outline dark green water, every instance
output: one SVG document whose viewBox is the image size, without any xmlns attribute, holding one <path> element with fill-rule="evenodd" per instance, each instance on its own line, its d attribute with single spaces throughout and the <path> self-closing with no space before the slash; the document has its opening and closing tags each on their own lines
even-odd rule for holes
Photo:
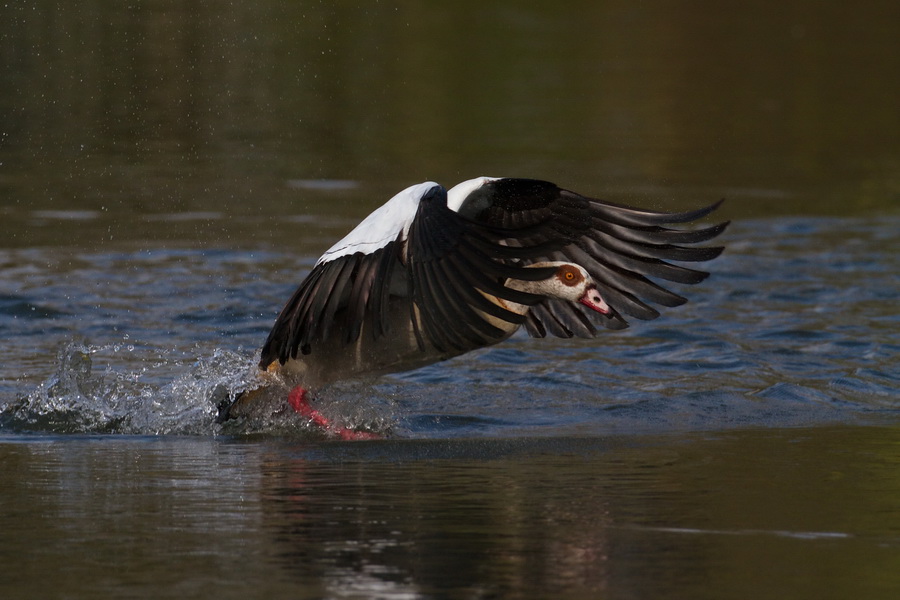
<svg viewBox="0 0 900 600">
<path fill-rule="evenodd" d="M 823 427 L 786 430 L 758 429 L 706 434 L 491 440 L 416 440 L 315 445 L 284 440 L 222 441 L 192 438 L 53 437 L 0 439 L 0 456 L 8 479 L 4 482 L 1 574 L 4 597 L 328 597 L 791 598 L 893 598 L 898 585 L 900 435 L 896 428 Z"/>
<path fill-rule="evenodd" d="M 897 300 L 900 290 L 900 5 L 894 2 L 823 3 L 454 3 L 446 6 L 179 2 L 8 3 L 0 6 L 0 558 L 0 597 L 617 598 L 895 598 L 900 590 L 900 322 Z M 213 422 L 218 397 L 245 384 L 274 316 L 319 254 L 375 207 L 409 184 L 432 179 L 448 186 L 479 175 L 539 177 L 589 195 L 671 211 L 727 198 L 719 218 L 733 220 L 709 280 L 685 293 L 692 302 L 595 342 L 514 338 L 503 345 L 410 373 L 338 386 L 318 401 L 330 417 L 385 431 L 388 440 L 351 444 L 319 440 L 296 418 L 252 434 L 224 430 Z"/>
</svg>

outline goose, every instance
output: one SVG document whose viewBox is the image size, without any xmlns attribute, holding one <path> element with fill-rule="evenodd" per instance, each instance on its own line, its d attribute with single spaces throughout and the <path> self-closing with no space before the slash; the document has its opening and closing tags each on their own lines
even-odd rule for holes
<svg viewBox="0 0 900 600">
<path fill-rule="evenodd" d="M 532 337 L 595 338 L 602 330 L 627 328 L 627 317 L 648 321 L 661 315 L 652 305 L 674 308 L 687 300 L 652 279 L 695 285 L 705 279 L 709 273 L 668 262 L 711 261 L 723 251 L 722 246 L 693 246 L 716 238 L 729 223 L 681 230 L 666 226 L 689 223 L 711 214 L 723 201 L 692 211 L 673 213 L 644 210 L 584 196 L 539 179 L 477 177 L 447 189 L 431 181 L 407 187 L 369 215 L 347 235 L 324 252 L 280 312 L 260 352 L 260 374 L 289 384 L 288 403 L 294 410 L 328 431 L 331 423 L 309 404 L 307 393 L 339 380 L 410 370 L 504 341 L 522 326 Z M 253 403 L 253 394 L 243 394 L 220 413 L 221 420 L 238 416 Z M 345 439 L 357 437 L 351 430 L 332 430 Z"/>
</svg>

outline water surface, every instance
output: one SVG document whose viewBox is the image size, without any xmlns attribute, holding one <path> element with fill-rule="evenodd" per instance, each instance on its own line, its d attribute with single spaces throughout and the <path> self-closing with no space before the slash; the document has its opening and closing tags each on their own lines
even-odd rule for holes
<svg viewBox="0 0 900 600">
<path fill-rule="evenodd" d="M 900 582 L 896 564 L 900 546 L 898 429 L 841 426 L 789 429 L 760 428 L 717 433 L 463 440 L 420 440 L 319 444 L 273 439 L 244 441 L 201 438 L 41 437 L 0 439 L 0 457 L 7 470 L 30 474 L 5 483 L 1 538 L 5 549 L 0 566 L 4 591 L 26 590 L 38 596 L 240 597 L 660 597 L 701 598 L 892 597 Z"/>
</svg>

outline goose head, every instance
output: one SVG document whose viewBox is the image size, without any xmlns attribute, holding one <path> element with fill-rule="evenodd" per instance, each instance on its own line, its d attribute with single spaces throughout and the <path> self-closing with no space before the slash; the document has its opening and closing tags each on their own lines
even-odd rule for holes
<svg viewBox="0 0 900 600">
<path fill-rule="evenodd" d="M 509 280 L 506 285 L 519 290 L 536 294 L 579 303 L 584 305 L 599 313 L 606 315 L 611 313 L 611 308 L 602 297 L 589 273 L 584 268 L 577 264 L 568 262 L 554 261 L 534 263 L 528 267 L 535 268 L 555 267 L 555 271 L 549 278 L 535 281 Z"/>
</svg>

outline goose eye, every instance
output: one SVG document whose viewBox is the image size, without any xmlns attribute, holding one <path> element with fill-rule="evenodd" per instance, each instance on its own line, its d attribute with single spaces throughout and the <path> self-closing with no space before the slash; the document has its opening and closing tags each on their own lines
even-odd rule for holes
<svg viewBox="0 0 900 600">
<path fill-rule="evenodd" d="M 578 284 L 582 279 L 582 275 L 570 266 L 568 265 L 561 267 L 557 274 L 557 276 L 560 282 L 568 286 L 573 286 Z"/>
</svg>

